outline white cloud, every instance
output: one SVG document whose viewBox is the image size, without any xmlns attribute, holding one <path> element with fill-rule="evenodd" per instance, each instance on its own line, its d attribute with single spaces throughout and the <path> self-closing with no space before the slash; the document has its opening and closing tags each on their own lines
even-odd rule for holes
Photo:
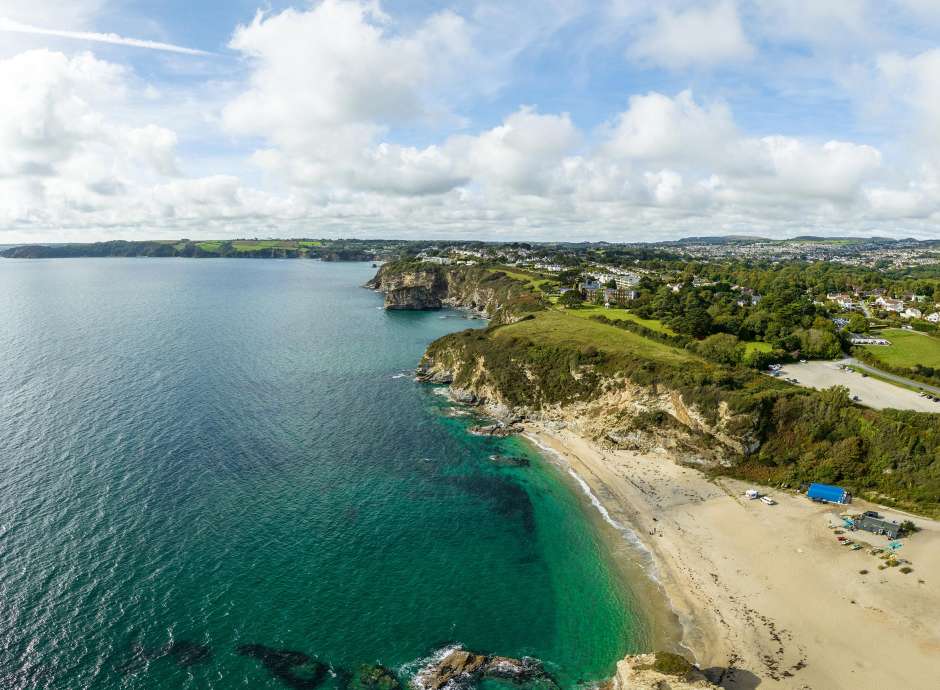
<svg viewBox="0 0 940 690">
<path fill-rule="evenodd" d="M 274 16 L 257 15 L 252 23 L 238 28 L 229 46 L 247 56 L 252 68 L 249 88 L 224 109 L 224 123 L 235 134 L 260 135 L 282 146 L 299 147 L 312 156 L 334 157 L 343 149 L 358 148 L 370 142 L 389 123 L 412 121 L 432 114 L 433 108 L 423 92 L 450 62 L 469 49 L 462 19 L 450 13 L 433 16 L 410 37 L 395 36 L 389 31 L 387 18 L 370 5 L 342 0 L 326 0 L 308 11 L 287 10 Z"/>
<path fill-rule="evenodd" d="M 138 115 L 125 113 L 130 92 L 141 88 L 127 69 L 83 52 L 72 57 L 46 50 L 33 50 L 0 61 L 0 101 L 7 105 L 0 113 L 0 228 L 125 226 L 172 216 L 211 216 L 225 216 L 221 208 L 235 208 L 237 199 L 217 185 L 200 194 L 209 183 L 180 177 L 176 132 L 156 124 L 136 121 Z M 161 202 L 160 190 L 175 188 L 178 207 Z M 210 195 L 217 200 L 211 204 L 205 201 Z"/>
<path fill-rule="evenodd" d="M 886 53 L 877 57 L 877 77 L 884 93 L 896 102 L 901 102 L 904 106 L 899 115 L 897 109 L 890 109 L 893 115 L 907 120 L 906 124 L 911 128 L 919 143 L 927 145 L 930 149 L 929 155 L 934 156 L 940 152 L 940 128 L 936 127 L 940 119 L 940 49 L 931 49 L 911 57 L 906 57 L 898 53 Z"/>
<path fill-rule="evenodd" d="M 618 116 L 608 135 L 607 151 L 612 155 L 647 161 L 668 161 L 681 157 L 687 161 L 708 164 L 716 155 L 727 157 L 730 147 L 739 136 L 729 109 L 725 103 L 717 102 L 703 107 L 696 102 L 691 91 L 685 90 L 673 98 L 655 92 L 630 98 L 628 110 Z"/>
<path fill-rule="evenodd" d="M 475 137 L 457 137 L 446 147 L 459 159 L 464 159 L 469 175 L 480 183 L 522 194 L 542 194 L 548 191 L 561 161 L 579 144 L 581 136 L 567 114 L 557 115 L 541 115 L 530 107 L 524 107 L 504 120 L 502 124 Z"/>
<path fill-rule="evenodd" d="M 868 0 L 754 0 L 761 31 L 772 38 L 805 42 L 826 50 L 862 40 L 870 39 L 877 29 L 871 22 L 871 10 Z"/>
<path fill-rule="evenodd" d="M 642 32 L 627 52 L 633 57 L 675 70 L 691 67 L 707 67 L 723 62 L 748 60 L 754 53 L 754 49 L 745 35 L 734 0 L 717 0 L 704 7 L 692 7 L 676 11 L 667 7 L 659 9 L 655 20 L 649 28 Z"/>
<path fill-rule="evenodd" d="M 407 235 L 636 239 L 721 232 L 785 233 L 879 231 L 934 234 L 940 208 L 940 178 L 934 164 L 940 143 L 940 59 L 938 50 L 897 46 L 879 56 L 859 48 L 861 39 L 875 34 L 871 3 L 756 0 L 667 0 L 654 6 L 634 0 L 611 0 L 601 22 L 586 0 L 500 2 L 480 0 L 454 11 L 395 19 L 365 0 L 322 0 L 299 10 L 262 14 L 235 30 L 229 46 L 244 57 L 244 68 L 221 81 L 195 75 L 149 84 L 128 68 L 86 54 L 28 51 L 0 61 L 0 229 L 11 242 L 42 232 L 46 238 L 97 239 L 110 233 L 194 237 L 279 234 Z M 773 90 L 777 66 L 766 63 L 765 48 L 784 58 L 784 85 L 798 63 L 834 100 L 847 98 L 846 83 L 822 72 L 851 64 L 869 79 L 863 97 L 891 102 L 892 129 L 913 132 L 912 154 L 898 155 L 899 134 L 859 143 L 848 114 L 835 121 L 815 103 L 807 104 L 801 80 L 792 95 Z M 44 1 L 6 0 L 3 12 L 18 22 L 92 32 L 99 0 L 76 0 L 60 21 Z M 623 55 L 628 39 L 635 62 L 624 75 L 594 68 L 592 49 Z M 532 90 L 513 72 L 521 63 L 552 75 Z M 572 84 L 565 60 L 584 60 L 584 83 Z M 786 97 L 800 100 L 791 124 L 777 108 Z M 600 112 L 590 93 L 599 86 L 610 92 Z M 594 32 L 608 32 L 585 50 L 580 41 Z M 622 113 L 609 112 L 610 101 L 628 102 Z M 673 69 L 668 76 L 643 70 L 651 66 Z M 860 110 L 860 131 L 874 120 Z M 631 94 L 626 84 L 642 84 L 644 92 Z"/>
</svg>

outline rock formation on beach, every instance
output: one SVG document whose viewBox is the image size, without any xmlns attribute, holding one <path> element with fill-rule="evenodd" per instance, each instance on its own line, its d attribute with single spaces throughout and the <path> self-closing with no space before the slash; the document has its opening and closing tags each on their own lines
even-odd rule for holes
<svg viewBox="0 0 940 690">
<path fill-rule="evenodd" d="M 618 663 L 617 672 L 610 684 L 612 690 L 705 690 L 719 687 L 710 682 L 700 670 L 679 655 L 661 652 L 627 657 Z"/>
</svg>

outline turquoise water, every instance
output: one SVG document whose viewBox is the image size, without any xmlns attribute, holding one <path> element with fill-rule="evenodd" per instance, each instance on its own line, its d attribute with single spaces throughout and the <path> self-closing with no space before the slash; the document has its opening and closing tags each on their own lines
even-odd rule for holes
<svg viewBox="0 0 940 690">
<path fill-rule="evenodd" d="M 557 470 L 515 439 L 497 441 L 470 435 L 443 397 L 401 375 L 416 364 L 427 342 L 448 332 L 482 324 L 453 313 L 385 313 L 379 296 L 358 287 L 374 272 L 369 265 L 298 261 L 149 259 L 0 261 L 0 688 L 279 688 L 291 686 L 240 645 L 296 650 L 340 670 L 382 662 L 406 679 L 418 661 L 455 641 L 477 651 L 540 657 L 565 687 L 606 676 L 623 653 L 643 647 L 647 634 L 582 502 Z M 527 455 L 534 464 L 526 468 L 497 467 L 491 454 Z M 342 673 L 326 677 L 323 687 L 342 685 Z"/>
</svg>

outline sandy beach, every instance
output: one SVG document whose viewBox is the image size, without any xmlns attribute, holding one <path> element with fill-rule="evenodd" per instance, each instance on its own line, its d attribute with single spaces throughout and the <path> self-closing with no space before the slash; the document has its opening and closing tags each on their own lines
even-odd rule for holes
<svg viewBox="0 0 940 690">
<path fill-rule="evenodd" d="M 526 435 L 533 443 L 551 452 L 585 481 L 615 522 L 632 526 L 637 536 L 652 553 L 657 576 L 684 629 L 683 642 L 698 664 L 727 688 L 796 688 L 818 690 L 882 690 L 886 688 L 934 690 L 940 686 L 940 523 L 913 517 L 922 530 L 904 541 L 898 557 L 909 560 L 914 571 L 905 575 L 897 568 L 877 569 L 882 562 L 866 548 L 856 551 L 840 545 L 829 526 L 839 522 L 840 508 L 812 503 L 803 496 L 767 489 L 779 504 L 771 506 L 742 496 L 749 485 L 730 479 L 711 480 L 697 470 L 677 465 L 666 455 L 604 449 L 569 430 L 541 424 L 527 424 Z M 883 548 L 886 538 L 863 532 L 852 532 L 849 538 Z M 850 510 L 876 509 L 897 520 L 909 517 L 855 500 Z"/>
</svg>

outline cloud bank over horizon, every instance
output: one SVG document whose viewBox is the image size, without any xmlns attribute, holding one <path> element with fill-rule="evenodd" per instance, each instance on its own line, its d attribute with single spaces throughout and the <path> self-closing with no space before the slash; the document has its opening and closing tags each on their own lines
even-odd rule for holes
<svg viewBox="0 0 940 690">
<path fill-rule="evenodd" d="M 0 200 L 0 243 L 175 237 L 339 236 L 638 241 L 725 234 L 783 237 L 805 234 L 940 238 L 940 10 L 920 0 L 856 0 L 827 4 L 803 0 L 671 0 L 651 6 L 636 0 L 523 0 L 512 4 L 475 0 L 461 8 L 359 0 L 275 3 L 265 12 L 242 0 L 205 8 L 210 23 L 172 13 L 142 17 L 118 1 L 76 0 L 64 11 L 56 1 L 7 0 L 1 12 L 0 79 Z"/>
</svg>

